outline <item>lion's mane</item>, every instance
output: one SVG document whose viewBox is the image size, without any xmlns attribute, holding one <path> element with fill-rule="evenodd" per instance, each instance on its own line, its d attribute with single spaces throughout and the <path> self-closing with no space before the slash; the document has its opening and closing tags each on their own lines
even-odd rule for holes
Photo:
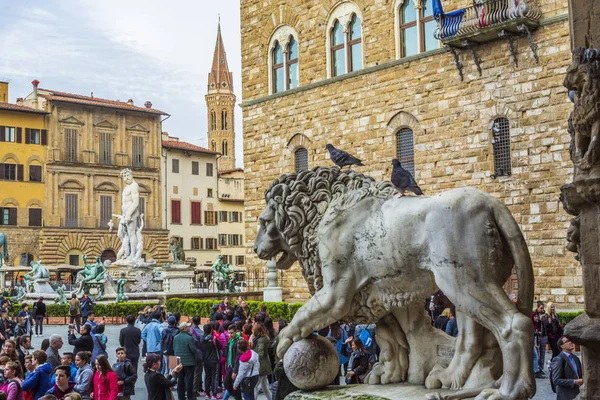
<svg viewBox="0 0 600 400">
<path fill-rule="evenodd" d="M 376 182 L 373 178 L 350 170 L 342 171 L 337 167 L 316 167 L 311 170 L 303 171 L 296 173 L 284 174 L 270 185 L 265 192 L 265 197 L 267 204 L 272 200 L 277 204 L 275 221 L 278 230 L 282 232 L 292 253 L 297 257 L 302 268 L 304 277 L 312 295 L 322 287 L 321 267 L 319 258 L 316 231 L 328 207 L 334 202 L 337 211 L 348 209 L 367 197 L 374 197 L 382 199 L 389 199 L 398 191 L 389 181 Z"/>
<path fill-rule="evenodd" d="M 575 129 L 578 133 L 588 137 L 591 135 L 592 126 L 600 117 L 600 50 L 592 49 L 577 48 L 573 51 L 574 59 L 572 64 L 569 68 L 565 82 L 567 87 L 578 92 L 579 100 L 576 104 L 573 113 L 572 121 Z M 585 147 L 583 154 L 587 149 Z"/>
</svg>

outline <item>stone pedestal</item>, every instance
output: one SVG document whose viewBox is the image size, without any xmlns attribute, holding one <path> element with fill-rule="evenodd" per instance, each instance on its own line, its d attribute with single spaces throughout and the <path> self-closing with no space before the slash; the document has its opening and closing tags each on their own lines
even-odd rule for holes
<svg viewBox="0 0 600 400">
<path fill-rule="evenodd" d="M 266 302 L 281 302 L 282 300 L 282 288 L 280 287 L 268 287 L 263 289 L 263 300 Z"/>
<path fill-rule="evenodd" d="M 161 276 L 163 280 L 163 291 L 166 293 L 180 293 L 193 291 L 194 269 L 183 264 L 179 265 L 172 265 L 170 268 L 162 269 Z"/>
<path fill-rule="evenodd" d="M 33 292 L 36 294 L 53 294 L 57 293 L 55 291 L 49 283 L 49 279 L 39 279 L 33 282 Z"/>
</svg>

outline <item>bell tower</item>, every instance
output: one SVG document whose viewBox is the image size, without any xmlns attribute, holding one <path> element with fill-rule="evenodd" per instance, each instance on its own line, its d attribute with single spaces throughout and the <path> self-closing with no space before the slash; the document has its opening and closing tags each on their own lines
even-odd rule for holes
<svg viewBox="0 0 600 400">
<path fill-rule="evenodd" d="M 233 91 L 233 79 L 232 74 L 229 70 L 219 22 L 215 47 L 211 71 L 208 75 L 208 91 L 205 97 L 208 113 L 208 148 L 222 154 L 219 159 L 218 166 L 219 171 L 223 171 L 235 169 L 235 143 L 234 120 L 234 110 L 236 101 L 236 97 Z"/>
</svg>

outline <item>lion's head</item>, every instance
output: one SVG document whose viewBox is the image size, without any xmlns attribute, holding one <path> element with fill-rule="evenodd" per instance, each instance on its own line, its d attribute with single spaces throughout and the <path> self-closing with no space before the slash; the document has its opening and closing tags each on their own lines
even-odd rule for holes
<svg viewBox="0 0 600 400">
<path fill-rule="evenodd" d="M 337 167 L 317 167 L 311 170 L 283 175 L 274 181 L 265 192 L 266 207 L 259 217 L 260 226 L 255 240 L 254 249 L 259 258 L 268 260 L 282 254 L 276 262 L 278 269 L 289 269 L 295 261 L 299 261 L 302 268 L 304 277 L 312 294 L 322 287 L 321 269 L 316 238 L 316 231 L 325 213 L 348 209 L 364 198 L 372 196 L 387 199 L 397 192 L 390 182 L 375 182 L 373 178 L 350 170 L 342 171 Z M 331 204 L 335 204 L 335 208 L 329 209 Z"/>
</svg>

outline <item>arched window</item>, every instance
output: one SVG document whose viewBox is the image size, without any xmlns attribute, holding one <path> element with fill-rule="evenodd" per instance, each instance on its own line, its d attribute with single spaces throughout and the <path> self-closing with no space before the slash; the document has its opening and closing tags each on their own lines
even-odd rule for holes
<svg viewBox="0 0 600 400">
<path fill-rule="evenodd" d="M 228 143 L 226 140 L 222 142 L 222 155 L 227 156 L 228 154 Z"/>
<path fill-rule="evenodd" d="M 298 42 L 291 35 L 289 41 L 287 48 L 287 70 L 288 80 L 287 78 L 288 85 L 288 89 L 292 89 L 298 87 Z"/>
<path fill-rule="evenodd" d="M 417 22 L 416 9 L 413 0 L 405 0 L 399 11 L 401 24 L 400 29 L 401 53 L 401 57 L 407 57 L 418 53 L 418 43 Z"/>
<path fill-rule="evenodd" d="M 409 128 L 402 128 L 396 133 L 397 151 L 396 157 L 400 162 L 403 168 L 410 172 L 414 176 L 415 172 L 414 155 L 414 144 L 413 131 Z"/>
<path fill-rule="evenodd" d="M 224 110 L 222 111 L 221 120 L 221 129 L 223 130 L 227 130 L 228 128 L 227 113 L 228 112 Z"/>
<path fill-rule="evenodd" d="M 416 9 L 414 0 L 396 0 L 397 44 L 398 57 L 401 58 L 411 56 L 423 52 L 432 50 L 439 47 L 439 42 L 434 35 L 437 27 L 437 23 L 433 14 L 433 0 L 421 0 L 421 7 Z"/>
<path fill-rule="evenodd" d="M 508 119 L 501 117 L 495 119 L 492 124 L 492 133 L 493 135 L 492 142 L 494 153 L 494 175 L 499 176 L 506 176 L 511 175 L 510 135 L 510 127 Z"/>
<path fill-rule="evenodd" d="M 109 261 L 114 262 L 116 261 L 116 255 L 114 251 L 109 249 L 107 249 L 103 251 L 101 255 L 101 261 L 103 262 L 107 260 L 111 260 Z"/>
<path fill-rule="evenodd" d="M 296 149 L 294 153 L 295 161 L 295 171 L 298 172 L 305 170 L 308 170 L 308 153 L 307 149 L 301 147 L 297 149 Z"/>
<path fill-rule="evenodd" d="M 21 253 L 19 257 L 19 265 L 22 266 L 29 266 L 34 259 L 33 255 L 29 253 Z"/>
<path fill-rule="evenodd" d="M 216 130 L 217 123 L 216 118 L 216 113 L 215 111 L 211 111 L 211 130 Z"/>
<path fill-rule="evenodd" d="M 362 68 L 362 34 L 361 21 L 355 13 L 351 20 L 349 32 L 348 44 L 349 54 L 349 65 L 348 72 L 357 70 Z"/>
<path fill-rule="evenodd" d="M 336 21 L 334 24 L 331 34 L 332 75 L 333 76 L 337 76 L 346 73 L 346 59 L 345 44 L 343 28 L 340 22 Z"/>
<path fill-rule="evenodd" d="M 285 90 L 284 67 L 284 63 L 283 50 L 279 42 L 280 41 L 276 41 L 274 47 L 272 51 L 272 66 L 273 88 L 273 93 L 281 92 Z"/>
<path fill-rule="evenodd" d="M 216 146 L 216 142 L 217 141 L 213 140 L 211 142 L 211 150 L 216 152 L 217 151 Z"/>
</svg>

